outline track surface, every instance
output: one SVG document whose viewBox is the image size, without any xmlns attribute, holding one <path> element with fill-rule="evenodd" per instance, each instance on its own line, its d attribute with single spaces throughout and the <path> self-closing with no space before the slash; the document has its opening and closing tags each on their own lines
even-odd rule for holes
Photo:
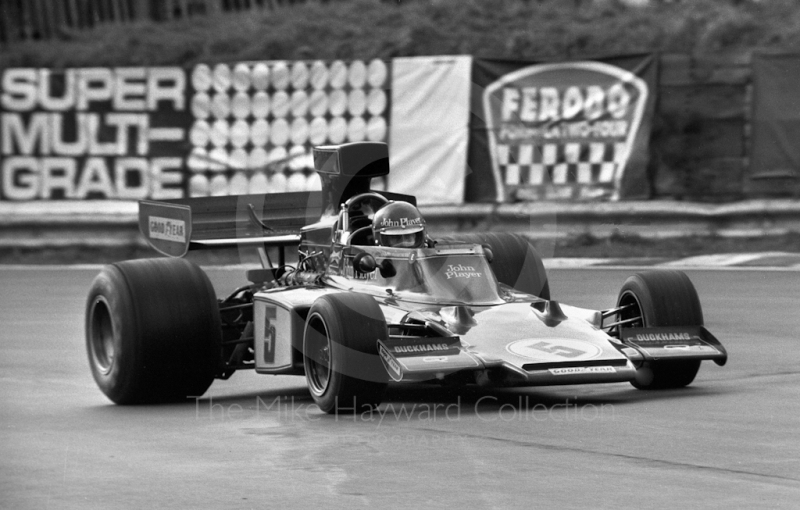
<svg viewBox="0 0 800 510">
<path fill-rule="evenodd" d="M 88 369 L 83 342 L 83 305 L 94 270 L 0 270 L 0 508 L 279 508 L 418 508 L 423 507 L 478 508 L 698 508 L 796 508 L 800 497 L 800 354 L 800 272 L 722 271 L 689 271 L 703 302 L 707 325 L 729 349 L 730 361 L 725 368 L 705 362 L 695 383 L 685 390 L 643 393 L 626 384 L 540 388 L 486 393 L 467 391 L 458 394 L 440 389 L 390 389 L 389 399 L 373 417 L 327 417 L 313 409 L 302 379 L 239 373 L 228 381 L 217 381 L 202 399 L 179 405 L 144 407 L 113 407 L 95 386 Z M 553 296 L 567 303 L 592 307 L 611 307 L 620 284 L 632 270 L 550 270 Z M 215 270 L 210 273 L 220 293 L 238 283 L 241 272 Z"/>
</svg>

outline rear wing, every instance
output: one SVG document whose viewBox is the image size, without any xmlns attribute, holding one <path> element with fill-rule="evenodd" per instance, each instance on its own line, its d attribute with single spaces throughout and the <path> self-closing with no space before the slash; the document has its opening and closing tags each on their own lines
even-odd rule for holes
<svg viewBox="0 0 800 510">
<path fill-rule="evenodd" d="M 321 214 L 322 192 L 293 192 L 268 194 L 204 197 L 158 201 L 143 200 L 139 202 L 139 229 L 148 242 L 156 251 L 168 256 L 183 257 L 189 250 L 231 247 L 244 245 L 267 246 L 289 246 L 300 245 L 300 228 L 318 220 Z"/>
</svg>

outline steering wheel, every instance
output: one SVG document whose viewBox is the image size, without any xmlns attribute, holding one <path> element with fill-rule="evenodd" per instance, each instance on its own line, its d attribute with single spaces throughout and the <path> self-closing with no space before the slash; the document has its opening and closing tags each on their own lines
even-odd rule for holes
<svg viewBox="0 0 800 510">
<path fill-rule="evenodd" d="M 372 235 L 372 225 L 367 225 L 357 229 L 351 233 L 347 240 L 347 245 L 352 245 L 354 239 L 358 240 L 357 245 L 371 244 L 369 242 Z M 360 239 L 360 235 L 364 237 L 364 240 Z"/>
</svg>

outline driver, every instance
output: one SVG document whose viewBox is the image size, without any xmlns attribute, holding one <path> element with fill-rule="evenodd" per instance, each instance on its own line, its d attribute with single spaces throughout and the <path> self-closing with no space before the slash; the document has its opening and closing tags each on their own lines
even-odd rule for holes
<svg viewBox="0 0 800 510">
<path fill-rule="evenodd" d="M 390 201 L 375 213 L 373 220 L 372 227 L 376 244 L 387 247 L 410 248 L 419 248 L 425 246 L 427 238 L 425 221 L 417 208 L 409 203 Z"/>
</svg>

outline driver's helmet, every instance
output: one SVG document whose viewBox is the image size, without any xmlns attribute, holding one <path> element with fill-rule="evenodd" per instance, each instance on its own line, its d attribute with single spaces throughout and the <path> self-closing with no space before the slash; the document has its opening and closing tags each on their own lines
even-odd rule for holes
<svg viewBox="0 0 800 510">
<path fill-rule="evenodd" d="M 424 245 L 426 237 L 426 224 L 418 209 L 409 203 L 390 201 L 375 213 L 372 225 L 375 240 L 380 246 L 407 248 L 418 248 Z"/>
</svg>

